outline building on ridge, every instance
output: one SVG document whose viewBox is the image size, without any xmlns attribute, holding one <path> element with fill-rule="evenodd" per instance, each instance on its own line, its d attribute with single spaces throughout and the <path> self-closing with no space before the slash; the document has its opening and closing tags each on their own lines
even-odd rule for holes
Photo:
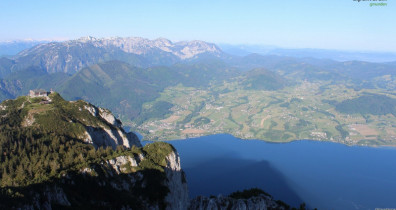
<svg viewBox="0 0 396 210">
<path fill-rule="evenodd" d="M 32 97 L 48 97 L 48 95 L 52 92 L 49 92 L 43 89 L 37 89 L 33 90 L 30 90 L 29 92 L 29 96 Z"/>
</svg>

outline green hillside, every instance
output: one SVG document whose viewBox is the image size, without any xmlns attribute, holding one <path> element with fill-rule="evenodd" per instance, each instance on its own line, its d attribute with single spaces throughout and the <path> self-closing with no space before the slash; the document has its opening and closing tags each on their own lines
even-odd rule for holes
<svg viewBox="0 0 396 210">
<path fill-rule="evenodd" d="M 62 84 L 56 89 L 66 98 L 72 100 L 79 99 L 83 99 L 95 104 L 108 107 L 114 112 L 119 114 L 122 119 L 131 120 L 139 116 L 139 119 L 143 118 L 148 113 L 142 113 L 142 104 L 146 102 L 152 101 L 159 96 L 159 93 L 167 87 L 181 83 L 187 86 L 198 87 L 207 87 L 211 82 L 224 80 L 237 73 L 233 70 L 223 70 L 224 66 L 220 65 L 212 66 L 207 64 L 197 63 L 193 65 L 180 64 L 168 67 L 154 67 L 145 69 L 134 67 L 126 63 L 118 61 L 112 61 L 99 64 L 81 70 Z"/>
<path fill-rule="evenodd" d="M 147 72 L 143 69 L 133 67 L 125 63 L 117 61 L 114 61 L 92 66 L 89 68 L 85 68 L 73 76 L 59 87 L 58 90 L 65 98 L 72 100 L 79 99 L 83 99 L 95 104 L 108 107 L 113 111 L 120 114 L 123 118 L 130 119 L 139 115 L 142 103 L 155 99 L 162 87 L 154 83 L 147 76 Z"/>
<path fill-rule="evenodd" d="M 81 137 L 84 127 L 98 125 L 110 127 L 112 126 L 100 117 L 96 117 L 83 108 L 87 103 L 83 101 L 71 102 L 63 100 L 59 94 L 55 93 L 49 95 L 50 103 L 40 103 L 46 100 L 45 98 L 20 97 L 15 100 L 7 100 L 0 104 L 0 201 L 0 208 L 5 209 L 20 207 L 27 205 L 37 208 L 46 200 L 51 202 L 51 196 L 61 194 L 68 198 L 66 203 L 49 203 L 54 208 L 63 208 L 69 205 L 86 209 L 101 208 L 120 208 L 125 205 L 134 208 L 145 208 L 149 202 L 164 207 L 164 198 L 169 190 L 164 184 L 165 177 L 163 168 L 166 166 L 165 157 L 175 150 L 171 145 L 164 143 L 154 143 L 141 148 L 134 146 L 128 149 L 120 145 L 115 151 L 111 147 L 95 149 L 93 145 L 82 141 Z M 137 167 L 131 167 L 123 166 L 123 173 L 117 175 L 106 161 L 122 156 L 134 158 L 141 155 L 145 157 Z M 130 183 L 131 179 L 137 181 L 130 190 L 122 190 L 112 186 L 116 183 Z M 63 198 L 57 198 L 56 202 L 61 202 Z M 89 170 L 84 174 L 82 170 Z M 150 187 L 143 187 L 146 183 Z"/>
<path fill-rule="evenodd" d="M 254 69 L 246 73 L 245 80 L 241 83 L 246 89 L 259 90 L 276 90 L 281 89 L 287 85 L 287 80 L 282 77 L 276 73 L 274 72 L 263 69 Z"/>
<path fill-rule="evenodd" d="M 396 99 L 381 95 L 369 94 L 371 95 L 365 95 L 357 98 L 345 100 L 340 103 L 336 105 L 336 110 L 345 113 L 354 114 L 358 113 L 363 115 L 368 114 L 376 115 L 380 115 L 393 114 L 396 118 Z"/>
</svg>

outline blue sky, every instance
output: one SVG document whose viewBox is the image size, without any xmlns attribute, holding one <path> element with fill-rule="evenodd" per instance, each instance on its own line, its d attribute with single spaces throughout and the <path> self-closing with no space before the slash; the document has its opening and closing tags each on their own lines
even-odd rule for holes
<svg viewBox="0 0 396 210">
<path fill-rule="evenodd" d="M 353 50 L 386 51 L 396 52 L 396 0 L 383 1 L 387 6 L 371 6 L 369 4 L 380 1 L 326 0 L 240 0 L 236 1 L 230 0 L 143 0 L 139 1 L 127 0 L 97 0 L 91 1 L 73 0 L 0 0 L 0 41 L 20 39 L 72 39 L 84 36 L 104 37 L 115 36 L 138 36 L 152 39 L 162 37 L 175 41 L 186 40 L 202 40 L 216 43 L 272 45 L 289 48 L 312 48 Z"/>
</svg>

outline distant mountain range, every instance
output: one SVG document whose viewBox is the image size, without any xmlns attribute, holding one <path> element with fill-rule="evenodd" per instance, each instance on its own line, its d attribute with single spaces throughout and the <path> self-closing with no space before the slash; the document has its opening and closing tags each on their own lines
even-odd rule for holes
<svg viewBox="0 0 396 210">
<path fill-rule="evenodd" d="M 85 37 L 80 39 L 61 42 L 53 42 L 36 45 L 19 53 L 10 59 L 4 58 L 0 61 L 0 66 L 11 65 L 8 69 L 2 69 L 0 76 L 32 66 L 38 67 L 49 73 L 62 72 L 72 74 L 83 68 L 100 62 L 104 62 L 114 60 L 119 60 L 141 67 L 145 67 L 157 65 L 167 65 L 172 64 L 189 59 L 195 59 L 203 55 L 208 55 L 218 57 L 222 56 L 223 52 L 215 45 L 201 41 L 181 42 L 173 43 L 166 39 L 162 39 L 150 40 L 136 37 L 122 38 L 108 38 L 98 39 L 91 37 Z"/>
<path fill-rule="evenodd" d="M 192 59 L 206 55 L 216 55 L 217 57 L 228 56 L 245 56 L 252 54 L 284 56 L 296 58 L 305 58 L 328 59 L 338 61 L 349 61 L 386 62 L 396 62 L 396 53 L 386 52 L 369 52 L 315 49 L 289 49 L 266 45 L 239 45 L 223 44 L 217 45 L 197 40 L 188 42 L 184 41 L 174 43 L 166 38 L 160 38 L 153 40 L 137 37 L 129 37 L 95 38 L 89 36 L 74 40 L 60 42 L 29 40 L 0 42 L 0 56 L 6 56 L 17 63 L 23 62 L 25 66 L 16 65 L 13 69 L 18 69 L 26 67 L 26 65 L 34 65 L 41 64 L 51 72 L 56 72 L 61 69 L 65 72 L 74 72 L 91 64 L 111 60 L 121 60 L 139 66 L 145 66 L 175 63 L 184 60 Z M 74 56 L 84 58 L 74 63 L 70 63 L 70 59 Z M 161 57 L 161 62 L 151 59 L 151 55 L 157 55 Z M 81 53 L 78 49 L 84 49 L 86 53 Z"/>
</svg>

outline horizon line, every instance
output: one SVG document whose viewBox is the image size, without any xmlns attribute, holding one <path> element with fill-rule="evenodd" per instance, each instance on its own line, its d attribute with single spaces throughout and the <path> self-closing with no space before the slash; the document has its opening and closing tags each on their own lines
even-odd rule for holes
<svg viewBox="0 0 396 210">
<path fill-rule="evenodd" d="M 396 50 L 394 51 L 384 50 L 362 49 L 343 49 L 331 48 L 309 47 L 294 47 L 282 46 L 265 43 L 236 43 L 218 42 L 203 40 L 194 39 L 188 40 L 172 40 L 167 38 L 161 37 L 162 36 L 153 39 L 140 36 L 117 36 L 97 37 L 90 35 L 86 35 L 88 36 L 83 36 L 76 38 L 63 37 L 47 38 L 34 39 L 34 38 L 9 39 L 5 40 L 0 40 L 0 44 L 6 44 L 18 42 L 47 42 L 45 43 L 54 42 L 63 42 L 82 39 L 84 38 L 91 37 L 97 39 L 123 38 L 139 38 L 151 40 L 164 39 L 168 40 L 173 43 L 182 42 L 201 41 L 217 45 L 218 47 L 222 48 L 221 45 L 227 45 L 235 47 L 245 46 L 254 47 L 264 47 L 270 50 L 278 49 L 293 50 L 317 50 L 334 51 L 354 53 L 385 53 L 396 54 Z M 254 53 L 256 52 L 251 52 Z"/>
</svg>

